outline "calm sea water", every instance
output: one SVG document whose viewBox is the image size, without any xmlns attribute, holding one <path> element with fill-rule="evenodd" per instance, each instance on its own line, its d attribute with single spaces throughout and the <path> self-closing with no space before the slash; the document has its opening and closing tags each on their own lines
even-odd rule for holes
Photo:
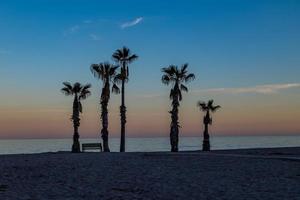
<svg viewBox="0 0 300 200">
<path fill-rule="evenodd" d="M 249 148 L 272 147 L 291 147 L 300 146 L 300 136 L 215 136 L 211 138 L 211 143 L 212 149 L 228 149 Z M 72 140 L 70 139 L 24 139 L 20 140 L 0 140 L 0 154 L 8 154 L 31 153 L 53 152 L 62 151 L 70 151 Z M 126 143 L 126 151 L 131 152 L 142 152 L 165 151 L 169 151 L 170 149 L 169 138 L 127 138 Z M 202 137 L 181 137 L 179 142 L 180 150 L 200 150 L 202 143 Z M 111 151 L 119 151 L 119 138 L 110 138 L 110 145 Z M 99 139 L 81 139 L 80 143 L 90 143 L 99 142 Z"/>
</svg>

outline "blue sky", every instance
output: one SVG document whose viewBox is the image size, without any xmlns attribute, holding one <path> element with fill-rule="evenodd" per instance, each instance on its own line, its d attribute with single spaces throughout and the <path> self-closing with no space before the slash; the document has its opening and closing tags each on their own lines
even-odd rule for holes
<svg viewBox="0 0 300 200">
<path fill-rule="evenodd" d="M 0 49 L 8 55 L 1 55 L 1 66 L 22 64 L 32 76 L 51 71 L 62 74 L 73 70 L 78 77 L 87 70 L 83 67 L 91 63 L 110 59 L 111 51 L 125 44 L 138 53 L 141 57 L 136 70 L 141 69 L 153 78 L 157 75 L 154 69 L 159 72 L 159 68 L 170 63 L 178 64 L 186 62 L 191 63 L 191 69 L 198 74 L 207 86 L 229 86 L 244 85 L 259 84 L 297 81 L 299 72 L 299 33 L 300 3 L 296 1 L 154 1 L 100 1 L 40 1 L 0 1 L 0 24 L 1 28 Z M 134 26 L 122 29 L 122 24 L 134 21 L 138 18 L 142 18 L 141 22 Z M 211 80 L 206 74 L 214 74 L 215 80 Z M 288 72 L 282 69 L 282 65 L 289 68 Z M 15 63 L 10 64 L 13 57 Z M 10 68 L 3 72 L 10 72 Z"/>
<path fill-rule="evenodd" d="M 65 99 L 58 91 L 61 86 L 61 82 L 67 80 L 71 81 L 90 82 L 94 85 L 94 99 L 96 103 L 100 85 L 92 76 L 89 70 L 90 64 L 105 61 L 111 61 L 111 55 L 115 49 L 125 45 L 141 57 L 131 66 L 130 82 L 128 86 L 128 95 L 140 94 L 146 96 L 153 96 L 168 93 L 169 88 L 163 86 L 160 82 L 161 73 L 160 68 L 172 64 L 178 65 L 188 62 L 190 71 L 196 74 L 197 78 L 190 86 L 191 90 L 199 90 L 229 88 L 225 91 L 246 89 L 247 93 L 257 87 L 268 87 L 266 85 L 284 90 L 299 91 L 298 87 L 300 70 L 300 1 L 294 0 L 248 0 L 176 1 L 146 0 L 142 1 L 134 0 L 123 1 L 119 0 L 102 1 L 66 0 L 32 0 L 22 1 L 12 0 L 8 1 L 2 0 L 0 4 L 0 89 L 5 92 L 0 103 L 1 108 L 7 107 L 43 105 L 59 106 Z M 221 102 L 228 98 L 220 97 Z M 296 84 L 286 88 L 287 84 Z"/>
</svg>

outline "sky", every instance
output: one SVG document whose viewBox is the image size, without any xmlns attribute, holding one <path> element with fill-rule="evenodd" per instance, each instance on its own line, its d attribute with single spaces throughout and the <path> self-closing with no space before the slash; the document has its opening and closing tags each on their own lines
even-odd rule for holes
<svg viewBox="0 0 300 200">
<path fill-rule="evenodd" d="M 92 96 L 83 102 L 83 113 L 81 117 L 80 136 L 87 138 L 95 138 L 100 136 L 99 99 L 102 83 L 94 78 L 89 69 L 91 64 L 106 61 L 112 62 L 111 55 L 117 49 L 126 45 L 140 58 L 130 65 L 130 80 L 126 86 L 127 137 L 144 137 L 169 136 L 170 111 L 169 88 L 161 83 L 161 68 L 173 64 L 180 66 L 185 63 L 189 63 L 188 71 L 196 75 L 196 79 L 188 84 L 189 92 L 184 94 L 179 110 L 180 132 L 180 136 L 201 136 L 203 130 L 202 119 L 203 115 L 196 106 L 197 101 L 213 99 L 223 107 L 213 115 L 213 125 L 210 130 L 212 135 L 300 135 L 300 55 L 300 0 L 177 0 L 167 1 L 155 0 L 88 0 L 1 0 L 0 8 L 0 138 L 69 138 L 72 134 L 72 124 L 70 117 L 72 110 L 72 98 L 61 95 L 62 81 L 92 83 Z M 119 115 L 120 95 L 112 95 L 109 107 L 109 128 L 111 137 L 120 137 L 120 122 Z"/>
</svg>

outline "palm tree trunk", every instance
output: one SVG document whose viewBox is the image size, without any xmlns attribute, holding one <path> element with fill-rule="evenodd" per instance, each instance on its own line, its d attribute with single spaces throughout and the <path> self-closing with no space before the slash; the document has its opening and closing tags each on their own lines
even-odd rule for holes
<svg viewBox="0 0 300 200">
<path fill-rule="evenodd" d="M 124 77 L 122 81 L 121 96 L 121 104 L 120 109 L 121 125 L 121 133 L 120 148 L 120 152 L 125 152 L 125 130 L 126 118 L 126 114 L 125 97 L 125 79 Z M 123 72 L 125 72 L 125 65 L 123 65 Z"/>
<path fill-rule="evenodd" d="M 74 129 L 73 142 L 72 149 L 72 153 L 79 153 L 80 151 L 79 135 L 78 130 L 78 126 L 75 126 L 74 124 Z"/>
<path fill-rule="evenodd" d="M 77 94 L 75 94 L 73 105 L 73 113 L 72 117 L 74 130 L 73 138 L 72 153 L 76 153 L 80 152 L 79 134 L 78 129 L 80 125 L 79 110 L 79 104 Z"/>
<path fill-rule="evenodd" d="M 110 96 L 110 88 L 109 79 L 106 79 L 104 86 L 102 90 L 101 97 L 101 112 L 102 126 L 101 135 L 103 142 L 103 148 L 104 152 L 110 152 L 108 141 L 108 133 L 109 135 L 108 128 L 108 103 Z"/>
<path fill-rule="evenodd" d="M 205 115 L 203 122 L 204 120 L 205 129 L 204 127 L 203 137 L 203 141 L 202 150 L 205 151 L 210 151 L 210 144 L 209 137 L 208 126 L 210 122 L 210 120 L 209 111 L 207 111 L 206 117 Z"/>
<path fill-rule="evenodd" d="M 171 152 L 178 152 L 178 142 L 179 130 L 178 113 L 178 107 L 179 105 L 178 98 L 175 94 L 175 96 L 173 100 L 173 107 L 171 112 L 170 110 L 171 116 L 171 123 L 170 138 L 171 148 Z"/>
<path fill-rule="evenodd" d="M 110 152 L 108 141 L 108 133 L 109 135 L 108 128 L 108 108 L 107 110 L 108 103 L 106 100 L 105 102 L 101 102 L 102 106 L 102 117 L 101 115 L 102 119 L 102 127 L 101 134 L 103 142 L 103 146 L 104 152 Z"/>
</svg>

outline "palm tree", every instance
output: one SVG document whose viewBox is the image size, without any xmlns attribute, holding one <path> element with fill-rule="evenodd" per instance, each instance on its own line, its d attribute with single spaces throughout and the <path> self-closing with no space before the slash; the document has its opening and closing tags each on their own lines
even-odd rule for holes
<svg viewBox="0 0 300 200">
<path fill-rule="evenodd" d="M 165 74 L 162 77 L 162 83 L 167 85 L 172 84 L 172 88 L 169 96 L 172 101 L 172 110 L 168 112 L 171 114 L 170 136 L 171 150 L 173 152 L 177 152 L 178 150 L 178 138 L 179 132 L 178 111 L 179 103 L 182 99 L 182 91 L 188 92 L 188 88 L 183 84 L 191 81 L 195 79 L 195 75 L 191 73 L 189 75 L 187 70 L 188 64 L 183 64 L 180 70 L 177 66 L 173 65 L 168 66 L 170 67 L 162 68 L 162 72 Z"/>
<path fill-rule="evenodd" d="M 100 101 L 101 107 L 101 111 L 102 127 L 101 134 L 103 142 L 104 152 L 110 152 L 108 141 L 108 137 L 109 133 L 108 128 L 108 105 L 110 97 L 110 83 L 112 82 L 113 86 L 112 87 L 112 92 L 119 93 L 120 91 L 116 84 L 113 82 L 116 75 L 116 69 L 119 67 L 106 62 L 104 63 L 96 64 L 92 64 L 90 68 L 94 76 L 99 79 L 102 80 L 103 85 L 101 95 Z"/>
<path fill-rule="evenodd" d="M 75 153 L 81 152 L 80 151 L 79 134 L 78 129 L 80 125 L 80 118 L 79 114 L 82 113 L 82 107 L 81 100 L 83 100 L 87 98 L 87 97 L 91 95 L 91 92 L 88 90 L 91 88 L 91 84 L 89 84 L 83 85 L 77 82 L 72 85 L 68 82 L 63 82 L 64 87 L 60 91 L 67 96 L 73 96 L 74 94 L 73 109 L 73 113 L 71 119 L 73 122 L 74 131 L 73 138 L 72 152 Z"/>
<path fill-rule="evenodd" d="M 139 57 L 135 54 L 132 54 L 130 50 L 126 47 L 122 47 L 124 48 L 118 49 L 113 53 L 112 57 L 114 61 L 118 63 L 121 67 L 121 72 L 117 75 L 115 79 L 117 82 L 121 82 L 121 104 L 120 108 L 121 126 L 121 135 L 120 148 L 120 152 L 125 152 L 125 132 L 126 116 L 125 95 L 125 84 L 128 80 L 129 74 L 129 64 L 136 60 Z"/>
<path fill-rule="evenodd" d="M 203 134 L 203 145 L 202 147 L 203 151 L 210 151 L 210 145 L 209 136 L 208 127 L 209 123 L 211 126 L 212 122 L 212 118 L 210 116 L 210 112 L 214 112 L 218 110 L 218 109 L 222 107 L 218 105 L 214 106 L 214 104 L 213 106 L 214 100 L 209 100 L 207 103 L 199 100 L 198 105 L 201 111 L 206 112 L 206 114 L 203 119 L 203 122 L 205 126 Z"/>
</svg>

